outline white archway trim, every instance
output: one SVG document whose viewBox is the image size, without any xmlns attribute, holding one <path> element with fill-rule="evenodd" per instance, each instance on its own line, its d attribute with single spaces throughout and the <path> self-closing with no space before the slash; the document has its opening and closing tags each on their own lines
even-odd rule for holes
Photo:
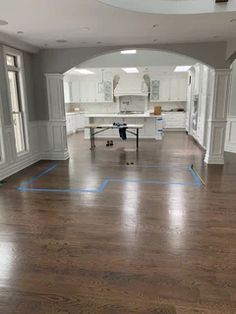
<svg viewBox="0 0 236 314">
<path fill-rule="evenodd" d="M 232 0 L 226 4 L 216 4 L 214 0 L 150 0 L 146 1 L 140 0 L 97 0 L 106 4 L 120 8 L 135 11 L 148 13 L 165 14 L 193 14 L 208 13 L 234 11 L 236 10 L 236 0 Z"/>
</svg>

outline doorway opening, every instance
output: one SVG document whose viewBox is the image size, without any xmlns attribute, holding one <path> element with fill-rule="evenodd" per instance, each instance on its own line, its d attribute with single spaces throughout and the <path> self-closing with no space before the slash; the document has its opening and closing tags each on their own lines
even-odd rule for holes
<svg viewBox="0 0 236 314">
<path fill-rule="evenodd" d="M 193 137 L 204 149 L 206 145 L 206 136 L 207 104 L 211 92 L 209 83 L 212 69 L 196 60 L 179 54 L 160 51 L 131 49 L 127 50 L 114 52 L 97 57 L 78 65 L 64 73 L 64 90 L 67 128 L 67 135 L 79 134 L 84 140 L 83 144 L 88 146 L 91 138 L 91 129 L 87 127 L 92 124 L 106 126 L 115 124 L 122 125 L 142 125 L 139 131 L 139 141 L 146 140 L 162 141 L 171 132 L 184 132 Z M 105 149 L 111 146 L 115 149 L 114 144 L 121 136 L 117 129 L 105 127 L 105 132 L 93 130 L 99 140 L 97 144 Z M 134 145 L 128 145 L 129 141 L 120 141 L 118 146 L 127 149 L 135 149 Z M 128 139 L 135 139 L 137 133 L 128 134 Z M 73 149 L 70 144 L 68 148 Z"/>
</svg>

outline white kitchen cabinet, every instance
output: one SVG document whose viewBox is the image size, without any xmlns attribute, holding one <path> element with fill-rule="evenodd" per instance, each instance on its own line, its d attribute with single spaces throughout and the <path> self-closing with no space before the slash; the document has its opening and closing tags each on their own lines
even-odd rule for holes
<svg viewBox="0 0 236 314">
<path fill-rule="evenodd" d="M 98 87 L 99 81 L 97 80 L 78 80 L 76 81 L 72 81 L 71 84 L 71 93 L 72 97 L 70 102 L 79 103 L 90 103 L 109 102 L 113 102 L 113 82 L 111 81 L 105 81 L 104 84 L 104 91 L 100 92 L 98 91 L 99 85 Z"/>
<path fill-rule="evenodd" d="M 67 135 L 72 134 L 78 131 L 78 130 L 82 130 L 85 126 L 85 119 L 86 119 L 83 114 L 77 113 L 68 113 L 70 114 L 66 114 L 66 119 Z"/>
<path fill-rule="evenodd" d="M 177 100 L 180 101 L 187 101 L 187 95 L 188 83 L 187 79 L 183 78 L 179 78 L 181 79 L 178 79 L 178 83 L 177 92 L 178 90 L 177 96 Z"/>
<path fill-rule="evenodd" d="M 160 101 L 162 101 L 166 102 L 171 101 L 171 79 L 169 78 L 162 78 L 160 81 Z"/>
<path fill-rule="evenodd" d="M 181 102 L 186 101 L 187 97 L 187 76 L 186 78 L 178 77 L 159 77 L 161 78 L 157 79 L 151 81 L 150 94 L 150 101 L 153 102 Z"/>
<path fill-rule="evenodd" d="M 76 103 L 78 103 L 80 99 L 80 85 L 79 81 L 71 81 L 71 102 Z"/>
<path fill-rule="evenodd" d="M 151 102 L 155 102 L 160 100 L 160 80 L 152 80 L 150 86 L 150 100 Z"/>
<path fill-rule="evenodd" d="M 186 119 L 186 113 L 184 112 L 167 112 L 169 113 L 164 113 L 162 114 L 163 118 L 163 122 L 165 130 L 166 129 L 185 129 Z"/>
<path fill-rule="evenodd" d="M 71 85 L 70 87 L 71 83 L 67 81 L 62 82 L 64 83 L 64 99 L 65 103 L 70 103 L 71 101 L 71 89 L 70 91 Z"/>
</svg>

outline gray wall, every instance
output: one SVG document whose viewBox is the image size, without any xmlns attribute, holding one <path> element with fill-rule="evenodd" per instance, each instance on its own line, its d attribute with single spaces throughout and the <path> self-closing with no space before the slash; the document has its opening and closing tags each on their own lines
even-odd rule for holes
<svg viewBox="0 0 236 314">
<path fill-rule="evenodd" d="M 234 61 L 231 68 L 232 69 L 231 82 L 231 87 L 230 91 L 229 100 L 228 115 L 232 117 L 235 117 L 236 115 L 236 60 L 234 60 Z"/>
<path fill-rule="evenodd" d="M 167 44 L 165 45 L 150 45 L 130 47 L 119 46 L 113 47 L 92 47 L 82 48 L 60 49 L 54 49 L 42 50 L 37 54 L 34 55 L 34 74 L 35 96 L 37 109 L 36 110 L 36 116 L 38 120 L 48 120 L 48 110 L 45 79 L 44 73 L 63 73 L 75 66 L 80 64 L 92 58 L 105 54 L 117 51 L 117 50 L 129 48 L 161 50 L 182 54 L 195 59 L 212 67 L 217 68 L 224 68 L 228 66 L 225 61 L 226 57 L 226 42 L 213 42 L 211 43 Z"/>
<path fill-rule="evenodd" d="M 35 100 L 34 90 L 33 73 L 33 54 L 23 52 L 23 58 L 25 73 L 26 96 L 28 107 L 29 119 L 30 121 L 34 121 L 37 120 L 37 108 Z"/>
</svg>

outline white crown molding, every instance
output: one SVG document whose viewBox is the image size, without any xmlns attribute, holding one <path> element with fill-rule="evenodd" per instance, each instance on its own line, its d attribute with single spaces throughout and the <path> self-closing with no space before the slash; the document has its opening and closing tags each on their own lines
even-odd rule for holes
<svg viewBox="0 0 236 314">
<path fill-rule="evenodd" d="M 40 49 L 34 46 L 24 42 L 20 40 L 19 39 L 7 34 L 3 33 L 0 32 L 0 44 L 3 44 L 11 47 L 14 48 L 24 51 L 32 53 L 37 53 L 39 50 Z"/>
</svg>

